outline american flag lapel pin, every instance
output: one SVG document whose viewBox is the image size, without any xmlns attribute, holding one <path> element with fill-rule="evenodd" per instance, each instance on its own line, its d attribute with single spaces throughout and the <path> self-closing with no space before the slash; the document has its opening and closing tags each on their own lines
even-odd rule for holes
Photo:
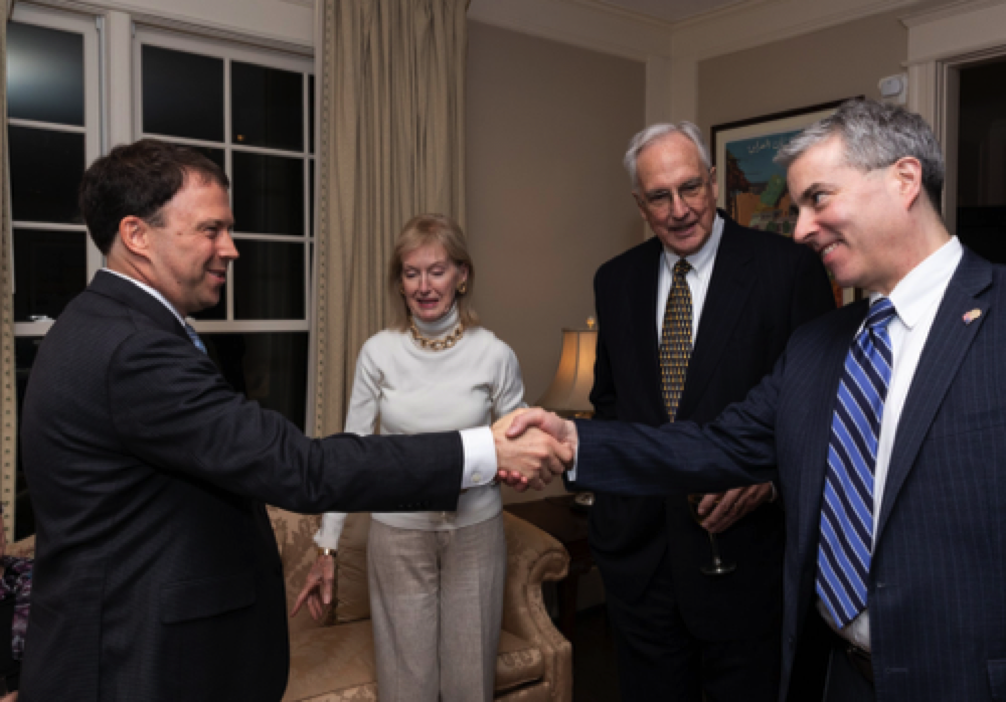
<svg viewBox="0 0 1006 702">
<path fill-rule="evenodd" d="M 976 308 L 969 311 L 963 315 L 963 320 L 966 325 L 968 325 L 980 317 L 982 313 L 980 309 Z"/>
</svg>

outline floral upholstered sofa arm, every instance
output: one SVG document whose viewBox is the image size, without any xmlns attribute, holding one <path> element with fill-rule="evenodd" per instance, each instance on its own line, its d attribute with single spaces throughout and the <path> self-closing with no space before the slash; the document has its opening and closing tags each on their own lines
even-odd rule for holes
<svg viewBox="0 0 1006 702">
<path fill-rule="evenodd" d="M 555 539 L 536 527 L 504 511 L 504 523 L 508 554 L 507 575 L 502 628 L 539 647 L 544 659 L 545 679 L 550 683 L 552 699 L 558 702 L 572 699 L 572 647 L 553 624 L 543 600 L 542 584 L 547 581 L 560 581 L 567 575 L 570 558 L 564 547 Z"/>
</svg>

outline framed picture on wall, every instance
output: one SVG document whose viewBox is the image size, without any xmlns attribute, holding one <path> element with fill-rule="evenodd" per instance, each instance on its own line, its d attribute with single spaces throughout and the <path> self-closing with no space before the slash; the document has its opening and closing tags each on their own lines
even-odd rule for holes
<svg viewBox="0 0 1006 702">
<path fill-rule="evenodd" d="M 815 122 L 833 113 L 844 100 L 841 100 L 719 125 L 711 127 L 711 142 L 713 163 L 717 167 L 718 205 L 732 218 L 743 226 L 791 236 L 797 220 L 797 210 L 792 205 L 786 184 L 785 169 L 774 163 L 774 157 L 798 133 Z M 860 297 L 853 289 L 843 290 L 835 286 L 837 304 L 844 304 Z"/>
</svg>

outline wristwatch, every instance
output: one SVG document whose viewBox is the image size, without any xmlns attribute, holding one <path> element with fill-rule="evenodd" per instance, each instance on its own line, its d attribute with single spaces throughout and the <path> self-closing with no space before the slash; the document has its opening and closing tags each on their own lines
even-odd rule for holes
<svg viewBox="0 0 1006 702">
<path fill-rule="evenodd" d="M 318 547 L 318 556 L 331 556 L 334 558 L 337 554 L 337 549 L 334 548 Z"/>
</svg>

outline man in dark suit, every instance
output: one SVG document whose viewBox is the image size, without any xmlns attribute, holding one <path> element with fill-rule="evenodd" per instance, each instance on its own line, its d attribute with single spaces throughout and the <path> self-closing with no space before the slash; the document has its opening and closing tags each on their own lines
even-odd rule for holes
<svg viewBox="0 0 1006 702">
<path fill-rule="evenodd" d="M 712 421 L 729 403 L 741 400 L 769 372 L 795 327 L 835 307 L 827 272 L 810 250 L 778 235 L 745 228 L 716 211 L 717 181 L 698 127 L 687 122 L 650 126 L 632 138 L 625 160 L 639 211 L 656 236 L 601 266 L 595 279 L 596 310 L 600 322 L 592 399 L 596 419 L 631 421 L 656 426 L 675 420 Z M 701 700 L 703 690 L 710 701 L 773 701 L 778 695 L 782 584 L 783 512 L 767 502 L 774 493 L 770 483 L 705 496 L 704 504 L 712 512 L 703 524 L 717 535 L 723 557 L 736 563 L 735 572 L 716 576 L 703 575 L 699 568 L 710 559 L 709 534 L 693 520 L 684 497 L 629 497 L 599 492 L 590 515 L 590 544 L 604 580 L 609 615 L 616 635 L 620 689 L 623 700 Z M 681 327 L 688 342 L 681 377 L 662 377 L 661 355 L 674 330 L 675 295 L 687 295 Z M 671 393 L 679 400 L 673 408 L 664 401 Z M 679 282 L 673 271 L 686 265 Z"/>
<path fill-rule="evenodd" d="M 785 684 L 798 672 L 794 661 L 804 633 L 823 619 L 833 633 L 827 696 L 829 702 L 876 700 L 904 702 L 980 702 L 1006 698 L 1006 431 L 1006 271 L 966 250 L 947 230 L 939 213 L 944 163 L 933 132 L 917 114 L 868 101 L 853 101 L 796 137 L 781 153 L 800 216 L 794 237 L 816 251 L 841 284 L 869 290 L 871 298 L 815 320 L 795 332 L 772 375 L 710 424 L 674 423 L 659 428 L 604 422 L 570 424 L 536 410 L 517 419 L 511 433 L 535 423 L 578 446 L 577 482 L 580 487 L 626 494 L 704 491 L 777 477 L 786 512 L 787 548 L 784 570 L 783 698 L 798 701 Z"/>
<path fill-rule="evenodd" d="M 194 151 L 152 140 L 115 148 L 88 169 L 81 187 L 81 207 L 91 235 L 108 262 L 86 291 L 69 304 L 41 345 L 26 392 L 22 430 L 24 461 L 38 527 L 34 587 L 22 678 L 23 702 L 98 700 L 280 700 L 286 686 L 289 657 L 282 568 L 263 502 L 298 511 L 454 509 L 460 488 L 480 485 L 492 478 L 493 446 L 489 430 L 413 437 L 358 437 L 346 434 L 310 441 L 283 418 L 234 392 L 220 375 L 184 317 L 216 304 L 231 261 L 237 258 L 225 173 Z M 499 464 L 525 461 L 525 470 L 550 450 L 544 443 L 520 458 L 521 449 L 499 442 Z"/>
</svg>

